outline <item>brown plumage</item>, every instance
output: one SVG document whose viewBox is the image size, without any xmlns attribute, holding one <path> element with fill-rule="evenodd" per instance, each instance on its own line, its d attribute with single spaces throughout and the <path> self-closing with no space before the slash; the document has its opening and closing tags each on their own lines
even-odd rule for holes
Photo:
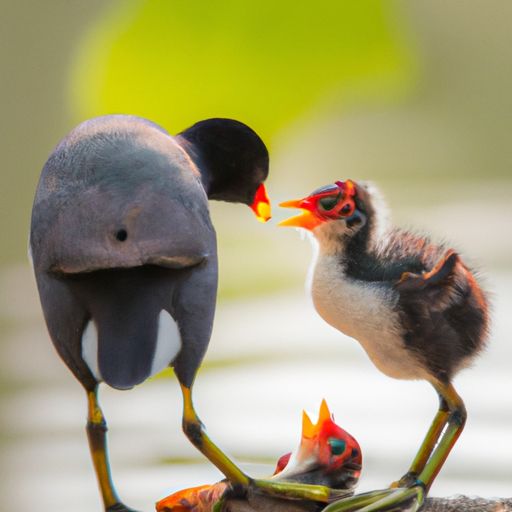
<svg viewBox="0 0 512 512">
<path fill-rule="evenodd" d="M 335 328 L 359 341 L 377 367 L 387 375 L 402 379 L 425 379 L 434 386 L 440 397 L 440 409 L 434 423 L 408 473 L 400 480 L 399 485 L 420 484 L 429 488 L 464 425 L 466 415 L 464 405 L 451 384 L 452 377 L 462 368 L 468 366 L 485 345 L 488 329 L 488 302 L 474 275 L 454 250 L 442 244 L 434 244 L 429 239 L 400 229 L 389 229 L 381 223 L 384 216 L 378 209 L 379 198 L 376 189 L 347 180 L 319 189 L 303 199 L 285 202 L 282 206 L 302 209 L 303 214 L 284 221 L 281 225 L 302 227 L 311 231 L 318 244 L 318 255 L 315 262 L 311 289 L 315 308 L 322 317 Z M 437 463 L 430 458 L 439 439 Z"/>
</svg>

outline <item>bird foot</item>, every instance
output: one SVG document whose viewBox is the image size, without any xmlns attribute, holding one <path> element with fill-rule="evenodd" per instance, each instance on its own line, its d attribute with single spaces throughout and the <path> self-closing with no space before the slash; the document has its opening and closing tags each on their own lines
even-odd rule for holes
<svg viewBox="0 0 512 512">
<path fill-rule="evenodd" d="M 407 472 L 397 481 L 392 482 L 390 486 L 391 489 L 400 488 L 409 488 L 414 486 L 418 484 L 418 475 L 414 472 Z"/>
<path fill-rule="evenodd" d="M 423 485 L 417 484 L 411 487 L 405 488 L 386 489 L 357 495 L 336 501 L 324 508 L 322 512 L 416 512 L 423 506 L 425 499 L 425 491 Z"/>
<path fill-rule="evenodd" d="M 139 512 L 134 509 L 128 507 L 122 503 L 118 502 L 111 506 L 106 508 L 106 512 Z"/>
</svg>

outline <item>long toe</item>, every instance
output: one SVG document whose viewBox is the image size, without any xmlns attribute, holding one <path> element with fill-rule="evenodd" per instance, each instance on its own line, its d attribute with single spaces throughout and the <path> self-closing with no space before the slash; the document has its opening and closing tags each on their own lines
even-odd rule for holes
<svg viewBox="0 0 512 512">
<path fill-rule="evenodd" d="M 383 498 L 368 506 L 358 509 L 358 512 L 416 512 L 421 508 L 425 500 L 425 494 L 422 486 L 417 485 L 409 488 L 401 488 L 397 489 L 388 496 Z"/>
</svg>

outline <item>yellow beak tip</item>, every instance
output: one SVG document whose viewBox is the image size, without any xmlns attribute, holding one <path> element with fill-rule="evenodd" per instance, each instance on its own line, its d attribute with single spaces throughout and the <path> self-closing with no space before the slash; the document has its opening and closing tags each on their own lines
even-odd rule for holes
<svg viewBox="0 0 512 512">
<path fill-rule="evenodd" d="M 263 223 L 267 222 L 271 217 L 271 208 L 269 204 L 262 202 L 260 202 L 257 207 L 257 211 L 256 214 L 257 220 Z"/>
</svg>

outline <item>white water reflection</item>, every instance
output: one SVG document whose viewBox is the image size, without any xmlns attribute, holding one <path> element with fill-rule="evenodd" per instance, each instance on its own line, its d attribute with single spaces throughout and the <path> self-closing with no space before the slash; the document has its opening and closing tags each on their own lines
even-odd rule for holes
<svg viewBox="0 0 512 512">
<path fill-rule="evenodd" d="M 302 291 L 223 305 L 219 308 L 214 336 L 207 359 L 211 366 L 201 373 L 195 387 L 196 406 L 212 437 L 252 473 L 267 474 L 274 469 L 270 463 L 298 443 L 302 407 L 315 416 L 322 397 L 326 398 L 338 422 L 359 439 L 364 455 L 364 471 L 360 490 L 384 486 L 404 473 L 435 412 L 438 399 L 426 383 L 393 381 L 375 370 L 357 343 L 339 334 L 318 318 Z M 25 320 L 25 332 L 17 332 L 3 346 L 5 377 L 35 383 L 14 391 L 3 400 L 4 429 L 10 441 L 3 446 L 3 500 L 7 508 L 82 512 L 100 509 L 85 436 L 85 399 L 81 389 L 54 354 L 38 315 L 36 321 Z M 202 459 L 180 431 L 181 398 L 175 380 L 155 380 L 127 393 L 102 388 L 102 402 L 109 424 L 113 471 L 120 493 L 132 506 L 151 511 L 156 500 L 176 489 L 219 479 L 221 474 Z M 467 427 L 431 492 L 436 495 L 463 493 L 486 496 L 508 496 L 512 479 L 512 445 L 509 438 L 512 427 L 511 361 L 512 348 L 507 335 L 512 332 L 512 274 L 501 273 L 491 276 L 490 283 L 495 293 L 493 335 L 489 347 L 473 369 L 463 372 L 455 382 L 470 412 Z M 213 363 L 228 360 L 233 364 L 217 367 Z M 165 458 L 175 459 L 175 464 L 163 464 Z"/>
</svg>

